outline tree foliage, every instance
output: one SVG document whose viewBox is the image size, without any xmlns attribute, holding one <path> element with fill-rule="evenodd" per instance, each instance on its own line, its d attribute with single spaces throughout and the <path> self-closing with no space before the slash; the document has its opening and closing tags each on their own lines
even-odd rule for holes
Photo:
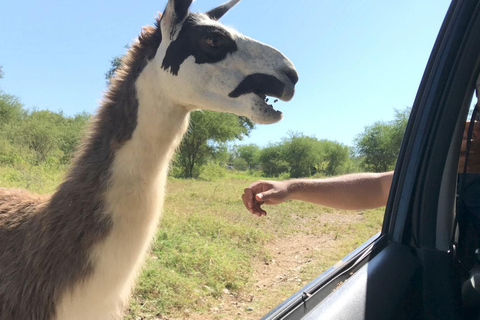
<svg viewBox="0 0 480 320">
<path fill-rule="evenodd" d="M 114 77 L 116 70 L 121 66 L 123 57 L 124 56 L 120 55 L 115 57 L 110 61 L 110 68 L 105 74 L 105 78 L 108 84 L 110 83 L 110 79 L 113 77 Z"/>
<path fill-rule="evenodd" d="M 290 133 L 290 137 L 284 140 L 281 146 L 281 153 L 283 160 L 287 162 L 289 166 L 290 178 L 306 177 L 311 175 L 315 170 L 315 166 L 318 161 L 318 154 L 316 146 L 317 140 L 314 138 L 308 137 L 298 133 Z"/>
<path fill-rule="evenodd" d="M 279 143 L 274 145 L 271 145 L 262 149 L 260 154 L 259 161 L 264 175 L 268 177 L 277 177 L 283 173 L 288 172 L 289 168 L 288 162 L 283 159 L 282 154 L 282 147 Z"/>
<path fill-rule="evenodd" d="M 265 176 L 277 177 L 286 173 L 292 178 L 304 177 L 308 177 L 317 173 L 324 175 L 331 176 L 354 171 L 355 167 L 350 156 L 350 148 L 334 141 L 324 140 L 318 140 L 317 138 L 306 136 L 301 133 L 294 132 L 290 132 L 288 137 L 283 139 L 281 143 L 274 144 L 259 150 L 259 166 Z"/>
<path fill-rule="evenodd" d="M 176 169 L 173 175 L 183 178 L 194 178 L 200 175 L 201 168 L 209 160 L 215 159 L 227 153 L 223 143 L 231 140 L 240 139 L 244 136 L 248 135 L 255 125 L 248 119 L 231 114 L 221 113 L 210 111 L 196 111 L 191 114 L 190 126 L 188 131 L 181 143 L 174 162 Z"/>
<path fill-rule="evenodd" d="M 364 166 L 367 171 L 381 172 L 393 170 L 396 162 L 410 112 L 410 107 L 402 110 L 395 110 L 395 115 L 394 120 L 387 122 L 376 122 L 372 125 L 365 127 L 364 132 L 358 135 L 355 140 L 356 151 L 363 159 Z"/>
<path fill-rule="evenodd" d="M 25 114 L 25 109 L 24 111 L 23 106 L 17 97 L 7 94 L 0 92 L 0 126 L 5 125 L 9 123 L 18 123 L 22 119 Z"/>
<path fill-rule="evenodd" d="M 341 144 L 337 142 L 326 140 L 320 140 L 317 149 L 319 149 L 319 157 L 321 162 L 317 165 L 317 169 L 321 172 L 328 176 L 332 176 L 347 172 L 352 171 L 349 154 L 350 149 L 348 147 Z"/>
<path fill-rule="evenodd" d="M 79 140 L 88 120 L 89 116 L 87 113 L 82 113 L 72 117 L 65 116 L 60 111 L 58 113 L 46 110 L 26 110 L 21 103 L 18 98 L 0 92 L 0 164 L 14 165 L 20 163 L 28 163 L 35 165 L 41 164 L 46 162 L 53 163 L 60 165 L 68 163 L 72 157 Z"/>
<path fill-rule="evenodd" d="M 236 147 L 236 158 L 242 159 L 242 161 L 245 165 L 246 168 L 252 169 L 256 167 L 259 163 L 260 152 L 260 148 L 257 145 L 253 144 L 249 144 L 247 145 L 243 145 Z"/>
</svg>

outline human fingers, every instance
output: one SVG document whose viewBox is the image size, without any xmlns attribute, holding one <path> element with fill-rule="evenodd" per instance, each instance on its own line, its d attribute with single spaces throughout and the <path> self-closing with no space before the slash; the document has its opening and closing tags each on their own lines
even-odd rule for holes
<svg viewBox="0 0 480 320">
<path fill-rule="evenodd" d="M 251 189 L 254 194 L 260 193 L 261 192 L 266 191 L 272 188 L 273 187 L 272 182 L 269 181 L 259 180 L 249 186 L 248 188 Z"/>
<path fill-rule="evenodd" d="M 266 211 L 261 208 L 262 203 L 254 200 L 252 200 L 252 198 L 249 194 L 249 190 L 247 190 L 242 196 L 242 200 L 244 204 L 244 205 L 250 213 L 254 214 L 260 217 L 267 214 Z"/>
<path fill-rule="evenodd" d="M 263 216 L 267 215 L 267 212 L 264 210 L 263 210 L 261 206 L 262 206 L 263 202 L 261 202 L 255 201 L 253 204 L 253 209 L 252 207 L 253 212 L 252 213 L 260 217 Z"/>
<path fill-rule="evenodd" d="M 244 204 L 245 207 L 252 213 L 253 213 L 254 194 L 250 187 L 248 187 L 244 189 L 244 193 L 242 195 L 242 200 Z"/>
</svg>

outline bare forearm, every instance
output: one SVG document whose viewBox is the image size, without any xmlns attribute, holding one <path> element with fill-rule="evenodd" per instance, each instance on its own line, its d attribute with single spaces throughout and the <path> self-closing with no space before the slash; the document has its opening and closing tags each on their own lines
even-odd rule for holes
<svg viewBox="0 0 480 320">
<path fill-rule="evenodd" d="M 387 172 L 385 173 L 360 173 L 325 179 L 296 179 L 287 181 L 288 185 L 288 198 L 298 200 L 306 201 L 339 209 L 365 209 L 379 207 L 385 205 L 388 197 L 393 172 Z"/>
</svg>

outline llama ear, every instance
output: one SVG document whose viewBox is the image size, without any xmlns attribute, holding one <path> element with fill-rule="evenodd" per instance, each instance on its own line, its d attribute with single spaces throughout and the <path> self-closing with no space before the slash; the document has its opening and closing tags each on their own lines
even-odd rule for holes
<svg viewBox="0 0 480 320">
<path fill-rule="evenodd" d="M 189 13 L 189 8 L 193 0 L 169 0 L 160 22 L 162 34 L 163 37 L 168 38 L 172 41 L 176 39 L 183 23 L 187 17 Z"/>
<path fill-rule="evenodd" d="M 218 20 L 228 11 L 240 1 L 241 0 L 231 0 L 226 3 L 215 8 L 211 10 L 206 13 L 210 18 L 214 20 Z"/>
</svg>

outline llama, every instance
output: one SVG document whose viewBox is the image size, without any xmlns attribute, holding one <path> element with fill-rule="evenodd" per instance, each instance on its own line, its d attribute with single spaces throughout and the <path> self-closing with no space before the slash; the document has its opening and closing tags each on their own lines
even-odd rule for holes
<svg viewBox="0 0 480 320">
<path fill-rule="evenodd" d="M 247 37 L 219 23 L 218 19 L 240 0 L 232 0 L 206 13 L 192 13 L 188 10 L 193 0 L 169 0 L 162 16 L 157 19 L 155 26 L 146 27 L 126 55 L 123 65 L 113 79 L 98 111 L 64 181 L 52 196 L 37 196 L 22 190 L 0 189 L 0 320 L 68 320 L 117 319 L 121 317 L 135 280 L 157 227 L 163 203 L 168 165 L 188 126 L 190 112 L 197 109 L 205 109 L 245 116 L 258 123 L 269 124 L 280 120 L 283 115 L 265 102 L 266 94 L 287 101 L 292 98 L 298 77 L 293 64 L 276 49 Z"/>
</svg>

